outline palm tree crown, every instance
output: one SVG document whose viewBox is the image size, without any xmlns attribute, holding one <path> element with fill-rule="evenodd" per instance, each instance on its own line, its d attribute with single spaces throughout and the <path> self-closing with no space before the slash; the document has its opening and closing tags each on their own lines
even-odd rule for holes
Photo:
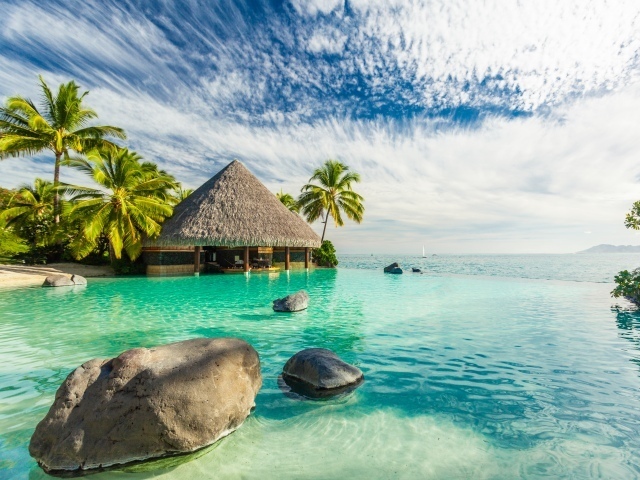
<svg viewBox="0 0 640 480">
<path fill-rule="evenodd" d="M 175 179 L 159 170 L 151 168 L 150 164 L 140 162 L 141 157 L 127 149 L 110 148 L 105 150 L 90 152 L 86 158 L 70 159 L 69 164 L 90 176 L 101 188 L 97 189 L 75 186 L 68 186 L 68 191 L 74 195 L 72 200 L 77 202 L 71 212 L 72 218 L 79 218 L 84 220 L 84 240 L 71 245 L 74 255 L 80 258 L 88 254 L 95 246 L 100 235 L 105 235 L 110 245 L 110 254 L 120 259 L 123 249 L 133 261 L 141 253 L 143 235 L 152 238 L 159 235 L 162 221 L 172 214 L 172 206 L 166 201 L 171 191 L 176 187 Z"/>
<path fill-rule="evenodd" d="M 39 110 L 31 100 L 18 96 L 8 98 L 4 107 L 0 107 L 0 160 L 9 157 L 35 155 L 45 150 L 52 150 L 55 156 L 53 186 L 59 185 L 59 171 L 62 157 L 69 158 L 69 151 L 84 152 L 97 147 L 113 146 L 113 143 L 105 138 L 110 136 L 125 139 L 126 135 L 122 129 L 111 126 L 88 126 L 88 122 L 98 116 L 95 111 L 83 105 L 83 101 L 88 92 L 79 93 L 79 86 L 73 81 L 61 84 L 55 96 L 41 76 L 39 78 L 43 95 Z M 54 200 L 54 213 L 56 217 L 56 224 L 59 220 L 59 194 L 55 191 Z"/>
<path fill-rule="evenodd" d="M 14 229 L 29 230 L 25 234 L 35 247 L 41 242 L 43 236 L 46 232 L 48 224 L 52 220 L 54 211 L 53 203 L 57 189 L 51 182 L 36 177 L 34 185 L 26 184 L 20 187 L 10 200 L 7 207 L 0 214 L 0 221 L 4 222 L 7 227 L 13 227 Z"/>
<path fill-rule="evenodd" d="M 329 215 L 333 218 L 336 227 L 344 225 L 341 212 L 345 214 L 348 218 L 358 223 L 362 222 L 364 212 L 363 197 L 352 190 L 352 183 L 357 183 L 361 180 L 359 174 L 350 171 L 348 166 L 334 160 L 327 160 L 322 167 L 315 170 L 308 184 L 303 186 L 298 201 L 307 220 L 311 223 L 322 217 L 324 224 L 322 238 L 323 242 Z M 317 184 L 311 183 L 316 180 Z"/>
<path fill-rule="evenodd" d="M 289 193 L 283 193 L 281 189 L 281 193 L 276 193 L 276 197 L 280 200 L 280 202 L 284 205 L 291 211 L 298 214 L 300 210 L 300 206 L 296 199 Z"/>
</svg>

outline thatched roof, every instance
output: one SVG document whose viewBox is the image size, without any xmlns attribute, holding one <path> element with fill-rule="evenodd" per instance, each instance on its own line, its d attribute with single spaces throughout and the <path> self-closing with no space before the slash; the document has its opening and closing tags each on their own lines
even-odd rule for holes
<svg viewBox="0 0 640 480">
<path fill-rule="evenodd" d="M 239 161 L 234 160 L 175 207 L 173 216 L 164 223 L 159 237 L 146 245 L 170 246 L 187 245 L 235 247 L 239 246 L 312 247 L 320 247 L 320 238 L 302 218 L 290 211 Z"/>
</svg>

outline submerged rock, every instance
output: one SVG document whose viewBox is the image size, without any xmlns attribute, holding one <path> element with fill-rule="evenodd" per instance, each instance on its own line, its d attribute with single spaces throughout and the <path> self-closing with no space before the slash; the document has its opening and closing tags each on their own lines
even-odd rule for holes
<svg viewBox="0 0 640 480">
<path fill-rule="evenodd" d="M 302 290 L 294 294 L 289 295 L 283 298 L 274 300 L 273 303 L 273 310 L 279 312 L 294 312 L 303 310 L 307 308 L 309 300 L 309 296 L 306 291 Z"/>
<path fill-rule="evenodd" d="M 400 268 L 398 263 L 396 262 L 395 262 L 384 268 L 384 272 L 386 273 L 397 274 L 402 274 L 403 270 Z"/>
<path fill-rule="evenodd" d="M 417 273 L 422 273 L 421 269 L 420 268 L 412 267 L 412 272 Z"/>
<path fill-rule="evenodd" d="M 283 379 L 293 390 L 310 397 L 323 397 L 341 393 L 350 388 L 356 388 L 364 379 L 362 371 L 356 367 L 345 362 L 330 350 L 322 348 L 310 348 L 298 352 L 287 361 L 283 369 Z"/>
<path fill-rule="evenodd" d="M 79 275 L 74 274 L 71 276 L 71 280 L 74 284 L 75 285 L 87 285 L 87 279 Z"/>
<path fill-rule="evenodd" d="M 46 287 L 72 286 L 76 284 L 68 276 L 57 274 L 59 275 L 53 275 L 47 276 L 42 286 Z"/>
<path fill-rule="evenodd" d="M 262 383 L 258 353 L 247 343 L 235 338 L 201 338 L 150 348 L 138 348 L 126 351 L 116 358 L 106 360 L 96 359 L 88 361 L 71 373 L 57 391 L 54 403 L 45 417 L 36 427 L 29 446 L 30 453 L 46 472 L 61 475 L 82 475 L 111 467 L 115 468 L 135 462 L 193 452 L 208 446 L 237 429 L 244 421 L 255 404 L 254 399 Z"/>
</svg>

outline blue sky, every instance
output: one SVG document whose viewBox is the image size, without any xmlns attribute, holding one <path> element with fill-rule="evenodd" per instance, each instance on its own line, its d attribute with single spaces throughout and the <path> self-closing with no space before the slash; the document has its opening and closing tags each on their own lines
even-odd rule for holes
<svg viewBox="0 0 640 480">
<path fill-rule="evenodd" d="M 623 228 L 624 213 L 640 195 L 640 2 L 632 1 L 406 1 L 375 2 L 327 0 L 184 2 L 0 1 L 0 98 L 16 94 L 38 97 L 37 74 L 42 74 L 51 85 L 74 79 L 91 92 L 86 102 L 100 113 L 100 122 L 122 126 L 129 133 L 128 145 L 176 175 L 186 186 L 197 187 L 234 157 L 242 161 L 272 189 L 297 193 L 313 169 L 328 158 L 339 158 L 363 176 L 359 190 L 366 198 L 365 223 L 327 231 L 341 252 L 421 253 L 422 244 L 435 253 L 573 252 L 599 243 L 639 244 L 640 236 Z M 13 159 L 0 162 L 0 185 L 14 187 L 37 176 L 51 177 L 52 163 L 48 155 L 32 159 Z M 84 182 L 77 172 L 63 170 L 63 181 Z"/>
</svg>

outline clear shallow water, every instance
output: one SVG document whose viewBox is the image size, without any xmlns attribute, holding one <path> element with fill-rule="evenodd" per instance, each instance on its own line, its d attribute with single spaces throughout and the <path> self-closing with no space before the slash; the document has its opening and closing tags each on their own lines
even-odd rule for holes
<svg viewBox="0 0 640 480">
<path fill-rule="evenodd" d="M 406 274 L 398 277 L 363 268 L 246 277 L 233 275 L 153 279 L 140 278 L 96 279 L 85 289 L 40 289 L 0 290 L 0 478 L 47 478 L 28 455 L 27 446 L 32 430 L 48 409 L 58 386 L 72 369 L 90 358 L 112 356 L 134 346 L 149 346 L 200 336 L 238 336 L 252 343 L 261 355 L 264 382 L 255 412 L 242 427 L 204 456 L 173 469 L 137 474 L 105 473 L 92 478 L 256 478 L 640 478 L 640 314 L 609 298 L 610 284 L 486 277 Z M 312 346 L 328 347 L 363 370 L 367 381 L 352 395 L 332 402 L 302 402 L 283 396 L 276 380 L 284 363 L 297 350 Z M 307 289 L 313 301 L 306 312 L 280 316 L 270 310 L 270 300 L 301 288 Z M 600 271 L 600 282 L 610 273 Z"/>
</svg>

